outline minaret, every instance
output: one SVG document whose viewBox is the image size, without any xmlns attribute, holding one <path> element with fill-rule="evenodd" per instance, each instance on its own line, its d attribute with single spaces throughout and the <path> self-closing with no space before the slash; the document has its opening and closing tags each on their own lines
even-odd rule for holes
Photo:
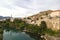
<svg viewBox="0 0 60 40">
<path fill-rule="evenodd" d="M 10 21 L 13 22 L 14 20 L 12 16 L 12 13 L 11 16 Z"/>
<path fill-rule="evenodd" d="M 11 13 L 11 17 L 12 19 L 12 15 Z"/>
</svg>

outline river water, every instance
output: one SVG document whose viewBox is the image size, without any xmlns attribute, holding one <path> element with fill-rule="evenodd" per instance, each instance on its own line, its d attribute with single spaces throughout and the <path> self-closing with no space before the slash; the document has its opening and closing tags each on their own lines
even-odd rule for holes
<svg viewBox="0 0 60 40">
<path fill-rule="evenodd" d="M 31 37 L 27 34 L 25 32 L 21 32 L 13 31 L 8 31 L 4 30 L 3 35 L 3 40 L 35 40 L 35 39 Z"/>
</svg>

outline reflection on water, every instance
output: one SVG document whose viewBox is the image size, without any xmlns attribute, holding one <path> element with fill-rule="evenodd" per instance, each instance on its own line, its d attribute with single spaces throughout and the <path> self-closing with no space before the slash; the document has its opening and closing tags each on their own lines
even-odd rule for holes
<svg viewBox="0 0 60 40">
<path fill-rule="evenodd" d="M 20 32 L 10 31 L 5 31 L 4 29 L 3 36 L 3 40 L 35 40 L 32 38 L 24 32 Z"/>
<path fill-rule="evenodd" d="M 10 31 L 12 30 L 8 31 L 4 30 L 0 28 L 0 40 L 35 40 L 32 38 L 24 32 L 16 32 L 18 31 L 14 32 L 16 31 Z"/>
<path fill-rule="evenodd" d="M 0 40 L 36 40 L 32 38 L 30 36 L 24 32 L 13 31 L 11 30 L 7 31 L 0 28 Z"/>
<path fill-rule="evenodd" d="M 42 40 L 42 38 L 40 37 L 41 36 L 34 33 L 24 32 L 22 32 L 19 30 L 12 29 L 14 30 L 10 29 L 4 29 L 4 30 L 0 28 L 0 40 L 40 40 L 41 39 Z"/>
</svg>

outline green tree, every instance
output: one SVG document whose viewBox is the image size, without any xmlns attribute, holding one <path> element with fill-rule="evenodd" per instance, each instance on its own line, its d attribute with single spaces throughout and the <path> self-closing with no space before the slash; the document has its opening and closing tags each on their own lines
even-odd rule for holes
<svg viewBox="0 0 60 40">
<path fill-rule="evenodd" d="M 47 27 L 46 22 L 44 21 L 42 21 L 40 25 L 40 33 L 42 33 L 42 34 L 46 31 Z"/>
</svg>

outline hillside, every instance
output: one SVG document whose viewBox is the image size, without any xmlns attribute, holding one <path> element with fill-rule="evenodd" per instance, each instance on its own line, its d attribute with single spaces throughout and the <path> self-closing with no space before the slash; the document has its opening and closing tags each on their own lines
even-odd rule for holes
<svg viewBox="0 0 60 40">
<path fill-rule="evenodd" d="M 10 17 L 9 16 L 5 17 L 4 16 L 0 16 L 0 19 L 9 19 Z"/>
<path fill-rule="evenodd" d="M 50 15 L 51 17 L 55 15 L 56 16 L 54 17 L 59 16 L 60 10 L 54 10 L 56 11 L 51 10 L 45 11 L 40 12 L 35 15 L 33 15 L 26 18 L 38 17 L 39 19 L 39 17 L 46 16 L 46 17 Z"/>
<path fill-rule="evenodd" d="M 27 23 L 37 25 L 39 26 L 43 20 L 44 21 L 45 21 L 47 25 L 47 27 L 52 29 L 55 30 L 59 30 L 60 28 L 60 24 L 59 26 L 60 22 L 59 19 L 60 21 L 60 10 L 49 10 L 47 11 L 43 11 L 38 13 L 38 14 L 30 16 L 24 19 Z"/>
</svg>

